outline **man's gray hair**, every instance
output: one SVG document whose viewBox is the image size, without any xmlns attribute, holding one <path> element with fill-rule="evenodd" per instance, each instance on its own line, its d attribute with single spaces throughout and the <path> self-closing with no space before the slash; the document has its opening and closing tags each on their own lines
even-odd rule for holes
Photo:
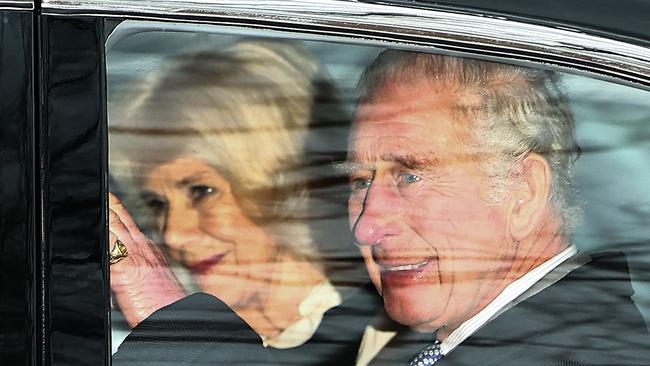
<svg viewBox="0 0 650 366">
<path fill-rule="evenodd" d="M 536 153 L 547 159 L 553 174 L 553 179 L 550 200 L 561 223 L 563 234 L 568 235 L 573 231 L 581 215 L 572 178 L 573 166 L 580 152 L 575 137 L 575 121 L 565 92 L 558 75 L 551 71 L 473 59 L 405 51 L 390 50 L 382 53 L 362 75 L 359 86 L 360 94 L 360 104 L 372 101 L 377 90 L 388 85 L 414 85 L 424 81 L 430 83 L 433 91 L 451 93 L 458 95 L 454 121 L 460 123 L 474 123 L 470 128 L 472 138 L 465 142 L 479 144 L 481 155 L 487 154 L 488 158 L 480 158 L 483 169 L 491 178 L 493 189 L 492 201 L 497 202 L 503 199 L 521 177 L 521 162 L 529 153 Z"/>
</svg>

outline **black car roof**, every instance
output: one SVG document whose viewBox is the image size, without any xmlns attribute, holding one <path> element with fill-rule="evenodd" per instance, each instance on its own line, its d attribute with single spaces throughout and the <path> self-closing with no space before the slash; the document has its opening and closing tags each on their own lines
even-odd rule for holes
<svg viewBox="0 0 650 366">
<path fill-rule="evenodd" d="M 503 0 L 441 0 L 437 1 L 415 0 L 367 0 L 362 2 L 381 3 L 406 6 L 455 10 L 463 12 L 487 14 L 491 16 L 522 20 L 527 22 L 589 30 L 612 38 L 616 38 L 639 44 L 650 45 L 650 0 Z"/>
</svg>

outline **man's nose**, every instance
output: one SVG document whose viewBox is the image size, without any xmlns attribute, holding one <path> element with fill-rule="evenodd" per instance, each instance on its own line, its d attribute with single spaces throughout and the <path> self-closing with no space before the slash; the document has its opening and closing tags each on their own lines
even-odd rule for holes
<svg viewBox="0 0 650 366">
<path fill-rule="evenodd" d="M 163 230 L 163 239 L 166 246 L 173 251 L 182 253 L 186 247 L 197 240 L 200 232 L 199 223 L 199 216 L 198 211 L 181 207 L 175 207 L 170 205 L 167 211 L 165 223 Z"/>
<path fill-rule="evenodd" d="M 399 214 L 400 209 L 399 194 L 390 184 L 374 181 L 367 190 L 362 205 L 361 210 L 354 224 L 353 230 L 356 242 L 360 245 L 374 245 L 379 243 L 387 238 L 398 234 Z"/>
</svg>

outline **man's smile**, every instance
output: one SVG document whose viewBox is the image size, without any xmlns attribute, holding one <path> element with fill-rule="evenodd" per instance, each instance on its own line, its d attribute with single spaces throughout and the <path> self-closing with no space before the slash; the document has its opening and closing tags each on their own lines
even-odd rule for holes
<svg viewBox="0 0 650 366">
<path fill-rule="evenodd" d="M 432 276 L 438 272 L 438 257 L 432 257 L 427 259 L 406 263 L 403 261 L 400 263 L 392 263 L 389 265 L 385 262 L 379 264 L 381 275 L 381 279 L 382 287 L 386 288 L 386 286 L 393 289 L 404 288 L 424 283 L 430 283 Z"/>
<path fill-rule="evenodd" d="M 407 271 L 416 270 L 421 268 L 425 266 L 429 263 L 430 260 L 426 260 L 415 263 L 404 264 L 398 265 L 380 265 L 382 272 L 388 272 Z"/>
</svg>

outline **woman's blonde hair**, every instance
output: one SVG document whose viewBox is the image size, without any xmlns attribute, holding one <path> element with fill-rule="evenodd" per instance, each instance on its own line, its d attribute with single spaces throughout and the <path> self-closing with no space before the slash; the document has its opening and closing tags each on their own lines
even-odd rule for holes
<svg viewBox="0 0 650 366">
<path fill-rule="evenodd" d="M 208 162 L 228 180 L 235 195 L 248 215 L 269 230 L 281 247 L 285 244 L 303 254 L 314 254 L 308 227 L 302 219 L 308 209 L 308 176 L 304 150 L 315 97 L 314 82 L 319 73 L 319 64 L 307 52 L 286 43 L 264 40 L 242 40 L 227 48 L 215 51 L 201 51 L 176 56 L 135 88 L 135 96 L 126 101 L 126 109 L 119 108 L 120 102 L 109 104 L 109 154 L 111 175 L 120 186 L 134 193 L 130 187 L 139 187 L 150 170 L 157 165 L 182 157 L 196 158 Z"/>
</svg>

